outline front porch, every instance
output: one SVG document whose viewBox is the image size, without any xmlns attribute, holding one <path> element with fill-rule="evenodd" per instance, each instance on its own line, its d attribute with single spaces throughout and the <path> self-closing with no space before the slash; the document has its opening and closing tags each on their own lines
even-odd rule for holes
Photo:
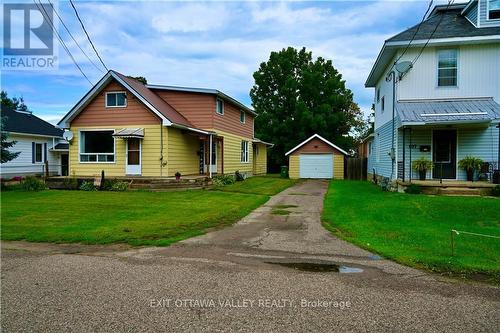
<svg viewBox="0 0 500 333">
<path fill-rule="evenodd" d="M 414 180 L 409 181 L 397 180 L 397 188 L 399 192 L 403 192 L 410 184 L 419 185 L 422 189 L 422 193 L 426 194 L 457 195 L 490 195 L 491 189 L 498 185 L 485 181 L 472 181 L 450 180 Z"/>
</svg>

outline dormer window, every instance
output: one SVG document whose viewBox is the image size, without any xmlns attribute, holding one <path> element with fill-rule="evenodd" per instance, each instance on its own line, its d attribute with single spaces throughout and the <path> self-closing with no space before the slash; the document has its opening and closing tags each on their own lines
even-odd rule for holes
<svg viewBox="0 0 500 333">
<path fill-rule="evenodd" d="M 240 121 L 243 125 L 246 121 L 246 115 L 244 111 L 242 110 L 240 110 Z"/>
<path fill-rule="evenodd" d="M 500 0 L 488 0 L 488 18 L 489 20 L 493 20 L 500 19 Z"/>
<path fill-rule="evenodd" d="M 454 49 L 448 49 L 444 50 L 438 50 L 438 81 L 437 83 L 438 87 L 448 87 L 457 86 L 458 62 L 458 50 Z"/>
<path fill-rule="evenodd" d="M 216 100 L 216 113 L 222 115 L 224 114 L 224 101 L 222 99 L 218 98 Z"/>
<path fill-rule="evenodd" d="M 126 92 L 107 92 L 105 95 L 105 106 L 108 107 L 127 107 Z"/>
</svg>

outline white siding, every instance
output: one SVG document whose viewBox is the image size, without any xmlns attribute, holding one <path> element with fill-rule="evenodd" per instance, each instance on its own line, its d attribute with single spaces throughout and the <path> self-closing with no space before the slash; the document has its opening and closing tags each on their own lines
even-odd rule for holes
<svg viewBox="0 0 500 333">
<path fill-rule="evenodd" d="M 32 163 L 32 142 L 44 144 L 47 143 L 47 152 L 48 150 L 47 158 L 49 165 L 49 170 L 51 174 L 59 174 L 60 170 L 60 153 L 56 152 L 50 152 L 49 149 L 52 148 L 53 144 L 52 138 L 48 138 L 24 135 L 10 134 L 7 140 L 10 141 L 18 141 L 9 151 L 14 152 L 20 152 L 19 156 L 16 159 L 0 165 L 0 173 L 2 178 L 10 178 L 16 176 L 21 176 L 37 174 L 43 174 L 44 170 L 44 162 L 38 163 Z M 45 153 L 42 148 L 42 161 L 44 161 L 44 155 Z M 56 138 L 55 143 L 59 142 Z"/>
<path fill-rule="evenodd" d="M 437 87 L 437 48 L 433 47 L 426 48 L 414 66 L 398 85 L 397 95 L 399 100 L 420 99 L 437 99 L 460 98 L 487 97 L 493 97 L 497 103 L 500 103 L 500 43 L 495 44 L 471 45 L 456 46 L 459 50 L 458 59 L 458 87 Z M 409 50 L 405 55 L 402 60 L 412 60 L 419 50 Z"/>
<path fill-rule="evenodd" d="M 380 78 L 376 86 L 375 93 L 375 101 L 374 99 L 375 107 L 375 121 L 374 128 L 375 130 L 385 124 L 392 119 L 392 99 L 393 101 L 392 92 L 392 81 L 388 82 L 385 79 L 389 71 L 390 67 L 388 65 L 384 74 Z M 378 87 L 380 90 L 380 99 L 377 103 L 376 95 Z M 382 96 L 385 100 L 385 107 L 382 113 Z M 395 58 L 388 63 L 392 64 L 394 62 Z M 398 88 L 396 85 L 396 89 Z"/>
<path fill-rule="evenodd" d="M 479 0 L 479 20 L 480 26 L 481 28 L 486 27 L 496 27 L 500 26 L 500 21 L 499 19 L 493 20 L 488 20 L 488 12 L 487 14 L 488 3 L 487 5 L 488 0 Z"/>
</svg>

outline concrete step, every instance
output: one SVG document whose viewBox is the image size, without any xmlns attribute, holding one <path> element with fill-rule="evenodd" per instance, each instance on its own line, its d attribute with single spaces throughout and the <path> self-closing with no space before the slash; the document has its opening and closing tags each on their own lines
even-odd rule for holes
<svg viewBox="0 0 500 333">
<path fill-rule="evenodd" d="M 440 188 L 438 192 L 442 195 L 451 195 L 476 196 L 480 196 L 481 194 L 480 190 L 476 188 L 458 187 L 447 187 L 445 188 Z"/>
</svg>

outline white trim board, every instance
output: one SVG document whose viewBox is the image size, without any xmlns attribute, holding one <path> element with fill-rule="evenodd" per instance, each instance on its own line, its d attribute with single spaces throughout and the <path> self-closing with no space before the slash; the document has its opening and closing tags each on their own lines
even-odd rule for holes
<svg viewBox="0 0 500 333">
<path fill-rule="evenodd" d="M 317 134 L 315 134 L 310 137 L 286 153 L 285 156 L 287 156 L 302 146 L 310 141 L 315 138 L 317 138 L 321 140 L 330 146 L 336 149 L 346 155 L 349 155 L 346 151 L 337 146 L 324 138 Z"/>
</svg>

